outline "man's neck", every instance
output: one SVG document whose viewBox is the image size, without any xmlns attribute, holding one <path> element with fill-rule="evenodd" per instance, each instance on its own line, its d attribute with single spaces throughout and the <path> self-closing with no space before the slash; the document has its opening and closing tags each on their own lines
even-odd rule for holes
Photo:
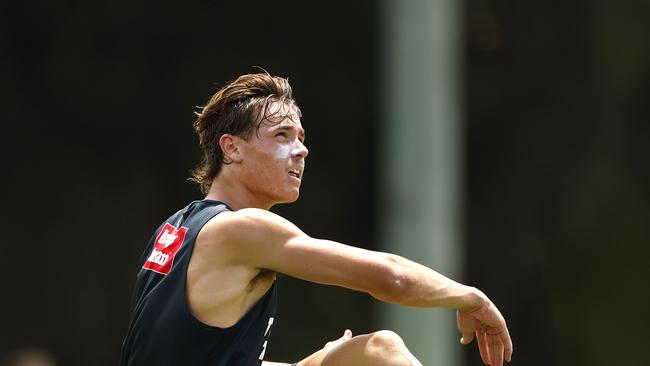
<svg viewBox="0 0 650 366">
<path fill-rule="evenodd" d="M 220 175 L 213 180 L 210 190 L 204 199 L 217 200 L 225 203 L 234 210 L 238 210 L 244 208 L 258 208 L 268 210 L 273 205 L 265 200 L 262 200 L 251 192 L 243 185 L 239 181 L 235 182 L 222 175 Z"/>
</svg>

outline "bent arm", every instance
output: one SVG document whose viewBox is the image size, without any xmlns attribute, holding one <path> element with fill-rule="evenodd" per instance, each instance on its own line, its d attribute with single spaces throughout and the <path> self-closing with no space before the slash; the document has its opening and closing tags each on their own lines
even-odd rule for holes
<svg viewBox="0 0 650 366">
<path fill-rule="evenodd" d="M 214 235 L 210 241 L 219 247 L 220 259 L 234 264 L 275 271 L 312 282 L 330 285 L 334 285 L 365 292 L 382 301 L 408 306 L 423 307 L 446 307 L 460 309 L 471 309 L 480 307 L 485 300 L 483 295 L 476 289 L 458 283 L 424 266 L 396 255 L 358 248 L 333 241 L 311 238 L 290 222 L 268 211 L 253 209 L 244 209 L 239 211 L 220 215 L 209 224 L 207 235 Z"/>
<path fill-rule="evenodd" d="M 463 335 L 461 343 L 468 344 L 477 335 L 480 353 L 484 363 L 500 366 L 505 358 L 509 362 L 512 354 L 512 343 L 504 318 L 490 300 L 480 290 L 460 284 L 427 267 L 396 255 L 362 249 L 331 241 L 312 238 L 288 221 L 268 211 L 253 209 L 244 209 L 236 212 L 224 213 L 209 222 L 204 229 L 209 243 L 219 249 L 212 252 L 219 254 L 214 260 L 230 264 L 275 271 L 313 282 L 344 287 L 365 292 L 382 301 L 409 306 L 424 307 L 446 307 L 458 309 L 457 315 L 458 327 Z"/>
</svg>

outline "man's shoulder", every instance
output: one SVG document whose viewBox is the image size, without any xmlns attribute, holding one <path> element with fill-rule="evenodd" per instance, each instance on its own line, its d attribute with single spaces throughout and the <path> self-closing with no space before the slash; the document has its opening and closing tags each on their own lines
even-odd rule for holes
<svg viewBox="0 0 650 366">
<path fill-rule="evenodd" d="M 239 236 L 250 233 L 248 230 L 254 231 L 268 229 L 266 230 L 281 229 L 284 227 L 296 227 L 291 222 L 278 215 L 267 210 L 252 208 L 245 208 L 235 211 L 227 211 L 215 216 L 207 222 L 203 229 L 210 233 L 217 233 L 228 236 Z"/>
<path fill-rule="evenodd" d="M 269 220 L 269 216 L 274 215 L 269 212 L 264 210 L 252 208 L 247 208 L 234 211 L 225 211 L 211 218 L 204 226 L 201 231 L 201 233 L 212 234 L 217 234 L 221 236 L 228 236 L 237 235 L 243 229 L 250 226 L 260 225 Z"/>
<path fill-rule="evenodd" d="M 300 230 L 289 221 L 276 214 L 266 210 L 254 208 L 239 209 L 241 210 L 223 212 L 213 217 L 204 225 L 199 234 L 198 242 L 203 246 L 217 247 L 221 250 L 228 248 L 238 250 L 242 244 L 267 240 L 279 235 L 286 235 L 290 233 L 296 233 Z"/>
</svg>

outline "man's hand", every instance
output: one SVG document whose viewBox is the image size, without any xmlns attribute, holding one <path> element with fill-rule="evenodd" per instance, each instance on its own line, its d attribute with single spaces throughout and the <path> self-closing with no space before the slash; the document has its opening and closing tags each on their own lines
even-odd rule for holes
<svg viewBox="0 0 650 366">
<path fill-rule="evenodd" d="M 513 349 L 511 339 L 504 318 L 496 307 L 486 296 L 484 304 L 477 308 L 469 310 L 457 310 L 457 323 L 459 331 L 462 333 L 461 344 L 465 345 L 471 343 L 476 336 L 480 354 L 483 361 L 486 365 L 498 366 L 502 366 L 504 360 L 510 362 Z"/>
<path fill-rule="evenodd" d="M 352 338 L 352 334 L 351 330 L 347 329 L 344 332 L 343 336 L 336 340 L 326 343 L 326 344 L 323 349 L 326 350 L 337 346 Z"/>
<path fill-rule="evenodd" d="M 326 343 L 324 347 L 320 350 L 311 355 L 297 364 L 299 366 L 303 366 L 320 365 L 322 361 L 328 353 L 334 349 L 352 338 L 352 333 L 350 329 L 346 329 L 342 337 L 333 341 Z"/>
</svg>

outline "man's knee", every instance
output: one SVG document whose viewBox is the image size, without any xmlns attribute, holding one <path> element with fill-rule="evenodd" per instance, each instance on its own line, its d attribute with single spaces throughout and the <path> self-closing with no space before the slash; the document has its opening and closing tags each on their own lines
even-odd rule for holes
<svg viewBox="0 0 650 366">
<path fill-rule="evenodd" d="M 410 352 L 399 335 L 394 332 L 386 330 L 382 330 L 371 334 L 371 336 L 368 342 L 369 350 L 368 350 L 370 357 L 376 360 L 370 364 L 376 365 L 397 366 L 421 366 L 421 364 Z"/>
<path fill-rule="evenodd" d="M 384 330 L 355 337 L 348 341 L 342 344 L 324 357 L 320 365 L 335 366 L 345 365 L 380 366 L 423 366 L 410 352 L 399 335 L 391 331 Z"/>
<path fill-rule="evenodd" d="M 375 347 L 380 349 L 389 350 L 399 350 L 404 347 L 404 343 L 400 336 L 394 332 L 389 330 L 383 330 L 372 333 L 368 342 L 369 346 Z"/>
</svg>

